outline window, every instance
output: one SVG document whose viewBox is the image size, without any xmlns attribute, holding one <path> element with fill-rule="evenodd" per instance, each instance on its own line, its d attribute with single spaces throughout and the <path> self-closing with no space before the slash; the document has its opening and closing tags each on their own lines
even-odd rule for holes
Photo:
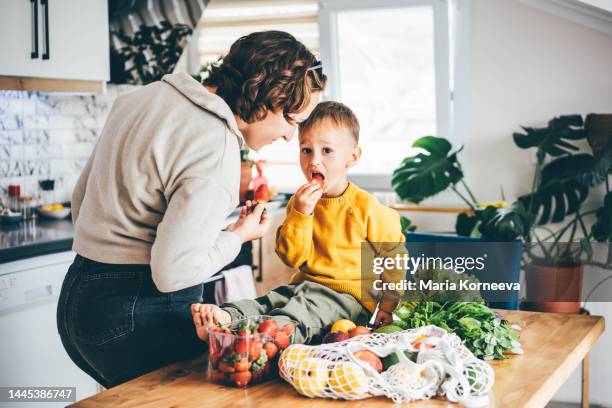
<svg viewBox="0 0 612 408">
<path fill-rule="evenodd" d="M 352 169 L 352 176 L 359 179 L 364 188 L 389 188 L 389 176 L 408 153 L 413 140 L 428 134 L 438 134 L 449 138 L 451 104 L 449 73 L 448 6 L 446 0 L 331 0 L 323 2 L 319 15 L 321 54 L 329 79 L 328 95 L 330 99 L 339 100 L 353 109 L 360 120 L 361 128 L 360 143 L 364 152 L 359 164 Z M 365 179 L 376 180 L 373 187 L 360 175 L 370 175 Z"/>
<path fill-rule="evenodd" d="M 462 139 L 455 128 L 462 128 L 460 120 L 464 115 L 457 111 L 457 122 L 453 126 L 451 112 L 461 107 L 451 105 L 451 57 L 449 35 L 454 16 L 450 11 L 466 13 L 463 0 L 313 0 L 211 0 L 194 34 L 196 41 L 192 41 L 188 55 L 181 65 L 194 74 L 203 65 L 227 53 L 232 42 L 241 36 L 256 31 L 275 29 L 289 32 L 321 56 L 328 82 L 325 98 L 344 102 L 356 112 L 361 124 L 362 159 L 351 171 L 351 177 L 363 188 L 374 190 L 390 189 L 390 174 L 409 153 L 412 142 L 421 136 L 435 134 L 446 137 L 458 143 Z M 281 141 L 263 148 L 255 156 L 268 162 L 266 174 L 271 183 L 282 191 L 292 191 L 305 181 L 298 166 L 299 155 L 298 142 L 296 136 L 289 144 Z M 455 101 L 466 96 L 465 67 L 460 72 Z"/>
</svg>

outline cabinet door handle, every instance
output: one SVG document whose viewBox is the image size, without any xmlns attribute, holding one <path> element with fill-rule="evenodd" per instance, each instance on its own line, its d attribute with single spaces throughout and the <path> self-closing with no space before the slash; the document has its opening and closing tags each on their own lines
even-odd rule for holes
<svg viewBox="0 0 612 408">
<path fill-rule="evenodd" d="M 30 0 L 32 8 L 32 12 L 33 22 L 32 26 L 33 30 L 33 49 L 31 52 L 31 59 L 38 59 L 38 0 Z"/>
<path fill-rule="evenodd" d="M 49 3 L 48 5 L 49 0 L 41 0 L 41 6 L 44 6 L 44 13 L 45 45 L 45 51 L 42 55 L 42 60 L 46 60 L 50 59 L 49 33 Z"/>
</svg>

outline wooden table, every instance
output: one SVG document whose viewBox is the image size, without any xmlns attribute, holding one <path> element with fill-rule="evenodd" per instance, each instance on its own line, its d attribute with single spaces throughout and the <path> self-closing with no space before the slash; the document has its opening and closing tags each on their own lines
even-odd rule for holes
<svg viewBox="0 0 612 408">
<path fill-rule="evenodd" d="M 491 397 L 493 407 L 544 407 L 587 354 L 604 330 L 604 318 L 596 316 L 551 314 L 521 311 L 504 312 L 508 319 L 522 326 L 521 342 L 525 351 L 524 355 L 511 357 L 507 360 L 491 362 L 495 372 L 495 382 Z M 208 363 L 206 355 L 192 361 L 174 364 L 108 390 L 72 405 L 76 407 L 222 407 L 248 407 L 293 408 L 317 406 L 360 407 L 397 406 L 391 401 L 380 397 L 351 402 L 322 399 L 310 399 L 301 396 L 282 380 L 273 381 L 244 390 L 220 386 L 209 382 L 207 372 Z M 443 400 L 433 400 L 401 405 L 422 407 L 437 406 L 458 407 Z"/>
</svg>

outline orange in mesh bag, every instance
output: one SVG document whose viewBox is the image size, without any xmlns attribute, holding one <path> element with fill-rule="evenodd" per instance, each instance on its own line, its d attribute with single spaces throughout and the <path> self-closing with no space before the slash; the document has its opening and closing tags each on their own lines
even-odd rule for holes
<svg viewBox="0 0 612 408">
<path fill-rule="evenodd" d="M 467 406 L 478 406 L 489 405 L 487 394 L 493 386 L 494 374 L 489 364 L 476 358 L 462 343 L 459 337 L 436 326 L 428 326 L 389 334 L 377 333 L 359 336 L 340 342 L 316 346 L 292 345 L 283 352 L 279 360 L 279 369 L 281 377 L 288 382 L 301 394 L 308 397 L 316 397 L 353 400 L 377 396 L 385 396 L 398 403 L 427 399 L 437 396 L 445 396 L 449 401 L 462 403 Z M 391 366 L 380 374 L 368 362 L 359 359 L 354 355 L 361 350 L 368 350 L 382 358 L 395 354 L 399 362 Z M 403 351 L 418 352 L 416 363 L 406 357 Z"/>
</svg>

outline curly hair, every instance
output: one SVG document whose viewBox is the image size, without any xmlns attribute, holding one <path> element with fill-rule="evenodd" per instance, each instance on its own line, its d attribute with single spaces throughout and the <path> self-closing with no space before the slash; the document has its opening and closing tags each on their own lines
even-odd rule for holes
<svg viewBox="0 0 612 408">
<path fill-rule="evenodd" d="M 209 75 L 203 82 L 204 85 L 216 88 L 216 92 L 229 106 L 233 112 L 246 122 L 250 123 L 264 119 L 268 111 L 282 110 L 285 116 L 301 111 L 308 105 L 312 93 L 324 90 L 327 79 L 322 70 L 310 69 L 320 64 L 312 53 L 292 35 L 281 31 L 256 32 L 240 38 L 232 45 L 229 52 L 219 65 L 212 65 Z"/>
</svg>

